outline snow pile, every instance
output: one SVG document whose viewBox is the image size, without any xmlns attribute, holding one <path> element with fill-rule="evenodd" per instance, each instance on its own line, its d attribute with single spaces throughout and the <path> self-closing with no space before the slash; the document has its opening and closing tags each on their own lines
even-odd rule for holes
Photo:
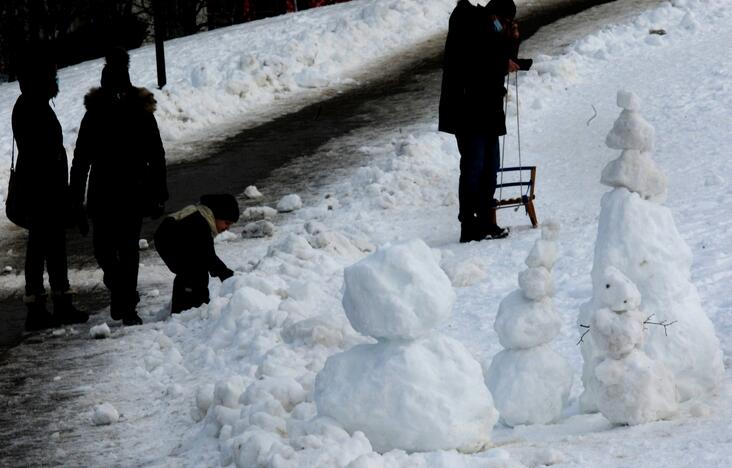
<svg viewBox="0 0 732 468">
<path fill-rule="evenodd" d="M 644 330 L 644 319 L 640 310 L 641 296 L 635 285 L 622 272 L 609 266 L 603 274 L 604 288 L 597 294 L 603 307 L 595 311 L 590 328 L 590 333 L 599 353 L 598 358 L 599 362 L 593 371 L 597 380 L 597 404 L 599 409 L 608 420 L 614 423 L 635 425 L 672 417 L 678 409 L 678 395 L 673 376 L 661 361 L 650 359 L 642 349 Z"/>
<path fill-rule="evenodd" d="M 595 321 L 595 314 L 608 304 L 608 297 L 604 298 L 608 268 L 613 267 L 624 274 L 636 286 L 643 300 L 642 313 L 659 323 L 674 324 L 667 327 L 656 326 L 649 328 L 643 349 L 647 356 L 664 364 L 673 374 L 682 401 L 717 388 L 723 375 L 722 352 L 712 324 L 704 312 L 697 290 L 690 280 L 691 251 L 679 234 L 669 209 L 655 202 L 665 191 L 665 179 L 650 161 L 653 131 L 638 113 L 639 99 L 635 94 L 620 91 L 616 102 L 623 110 L 607 138 L 608 146 L 624 150 L 621 158 L 610 163 L 603 172 L 603 183 L 615 187 L 602 198 L 592 273 L 593 298 L 581 307 L 578 323 L 587 326 Z M 580 402 L 584 410 L 591 411 L 598 409 L 598 382 L 595 377 L 597 367 L 607 353 L 592 333 L 582 343 L 584 391 Z M 626 165 L 625 157 L 631 152 L 636 156 L 644 153 L 645 163 L 636 165 Z M 637 341 L 637 337 L 629 337 L 628 345 Z"/>
<path fill-rule="evenodd" d="M 99 325 L 90 328 L 90 337 L 96 339 L 102 339 L 107 338 L 111 336 L 111 331 L 109 327 L 106 322 Z"/>
<path fill-rule="evenodd" d="M 328 358 L 315 383 L 315 400 L 319 414 L 333 418 L 350 432 L 363 431 L 376 451 L 385 452 L 394 449 L 421 451 L 456 449 L 463 451 L 477 451 L 486 444 L 497 417 L 489 391 L 484 384 L 480 365 L 459 342 L 430 330 L 449 315 L 455 298 L 449 279 L 440 268 L 428 246 L 420 239 L 384 246 L 368 257 L 345 270 L 345 289 L 343 303 L 347 315 L 355 329 L 380 339 L 377 344 L 364 344 Z"/>
<path fill-rule="evenodd" d="M 556 241 L 559 226 L 553 222 L 548 222 L 543 225 L 541 238 L 536 241 L 526 260 L 527 269 L 518 274 L 520 289 L 513 291 L 500 304 L 494 325 L 500 342 L 506 349 L 494 356 L 485 373 L 485 381 L 493 396 L 502 422 L 510 426 L 522 424 L 546 424 L 557 420 L 567 402 L 572 382 L 572 369 L 566 360 L 549 346 L 551 342 L 560 332 L 561 321 L 553 306 L 554 285 L 551 270 L 558 256 Z"/>
<path fill-rule="evenodd" d="M 285 212 L 291 212 L 302 208 L 303 204 L 301 198 L 296 194 L 290 194 L 285 196 L 278 202 L 277 207 L 277 211 L 282 213 Z"/>
<path fill-rule="evenodd" d="M 120 416 L 117 410 L 109 403 L 106 402 L 96 406 L 95 405 L 92 416 L 92 421 L 94 425 L 109 425 L 117 422 Z"/>
</svg>

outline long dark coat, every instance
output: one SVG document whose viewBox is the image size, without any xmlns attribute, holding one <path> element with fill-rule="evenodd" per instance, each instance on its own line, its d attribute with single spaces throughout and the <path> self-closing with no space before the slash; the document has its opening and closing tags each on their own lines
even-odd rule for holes
<svg viewBox="0 0 732 468">
<path fill-rule="evenodd" d="M 472 5 L 466 0 L 460 0 L 450 16 L 448 33 L 445 46 L 441 95 L 439 109 L 439 130 L 453 134 L 458 133 L 497 136 L 506 134 L 503 100 L 506 92 L 504 84 L 508 63 L 513 45 L 502 34 L 495 32 L 488 8 Z"/>
<path fill-rule="evenodd" d="M 156 102 L 151 92 L 144 88 L 131 87 L 128 91 L 118 96 L 101 88 L 94 88 L 85 97 L 86 113 L 81 122 L 71 169 L 71 195 L 75 203 L 80 204 L 84 202 L 88 175 L 87 212 L 92 218 L 106 214 L 112 216 L 119 212 L 144 216 L 150 214 L 155 206 L 168 200 L 165 154 L 154 113 Z"/>
<path fill-rule="evenodd" d="M 17 100 L 12 113 L 12 129 L 18 149 L 16 167 L 18 197 L 30 216 L 31 226 L 61 223 L 67 224 L 69 211 L 68 196 L 68 167 L 66 151 L 63 145 L 62 127 L 48 102 L 48 98 L 23 94 Z"/>
</svg>

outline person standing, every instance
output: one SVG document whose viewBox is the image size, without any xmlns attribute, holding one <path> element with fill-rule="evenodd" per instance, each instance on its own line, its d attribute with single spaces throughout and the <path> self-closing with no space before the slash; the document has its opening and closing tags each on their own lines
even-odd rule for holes
<svg viewBox="0 0 732 468">
<path fill-rule="evenodd" d="M 12 130 L 18 150 L 16 171 L 18 196 L 27 218 L 28 236 L 25 261 L 25 295 L 24 299 L 28 312 L 24 328 L 29 331 L 51 328 L 64 324 L 85 323 L 89 315 L 73 306 L 68 274 L 65 227 L 69 224 L 68 171 L 67 155 L 63 144 L 62 127 L 49 103 L 59 92 L 55 61 L 47 47 L 39 46 L 26 52 L 24 63 L 20 65 L 19 82 L 21 93 L 12 111 Z M 44 285 L 44 267 L 47 267 L 53 302 L 53 315 L 46 308 L 46 293 Z"/>
<path fill-rule="evenodd" d="M 71 193 L 80 228 L 88 232 L 87 215 L 92 224 L 94 256 L 103 272 L 103 282 L 110 292 L 110 312 L 113 320 L 122 320 L 124 325 L 137 325 L 143 323 L 136 310 L 139 299 L 137 284 L 139 261 L 139 239 L 143 216 L 156 218 L 162 216 L 168 196 L 166 177 L 165 153 L 154 114 L 157 105 L 152 93 L 146 89 L 132 86 L 129 75 L 129 56 L 125 50 L 117 47 L 107 55 L 101 78 L 101 87 L 90 89 L 84 100 L 86 111 L 81 123 L 71 168 Z"/>
<path fill-rule="evenodd" d="M 459 200 L 460 242 L 480 241 L 486 238 L 502 238 L 508 235 L 508 229 L 498 226 L 495 221 L 495 203 L 496 176 L 500 166 L 499 136 L 506 134 L 503 100 L 506 93 L 504 83 L 506 74 L 520 69 L 515 58 L 518 48 L 518 30 L 514 20 L 516 8 L 512 0 L 492 0 L 488 3 L 480 0 L 459 0 L 450 17 L 444 55 L 442 84 L 439 108 L 439 130 L 455 135 L 460 155 Z"/>
</svg>

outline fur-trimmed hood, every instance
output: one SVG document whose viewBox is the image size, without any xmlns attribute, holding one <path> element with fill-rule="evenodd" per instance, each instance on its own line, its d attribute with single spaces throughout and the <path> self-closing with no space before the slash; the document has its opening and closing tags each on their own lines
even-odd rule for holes
<svg viewBox="0 0 732 468">
<path fill-rule="evenodd" d="M 143 87 L 131 87 L 129 91 L 122 96 L 120 99 L 126 101 L 135 106 L 139 106 L 144 112 L 153 113 L 156 111 L 156 101 L 152 92 Z M 84 104 L 87 110 L 93 110 L 97 108 L 105 106 L 112 96 L 100 87 L 94 87 L 84 96 Z"/>
</svg>

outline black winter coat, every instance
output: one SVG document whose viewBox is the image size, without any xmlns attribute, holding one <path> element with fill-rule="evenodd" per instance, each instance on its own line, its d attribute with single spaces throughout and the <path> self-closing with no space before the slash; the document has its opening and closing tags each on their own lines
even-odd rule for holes
<svg viewBox="0 0 732 468">
<path fill-rule="evenodd" d="M 215 253 L 213 228 L 200 212 L 194 210 L 192 213 L 177 220 L 171 216 L 166 217 L 161 223 L 154 236 L 155 247 L 158 253 L 170 270 L 176 274 L 194 271 L 208 271 L 212 277 L 227 278 L 233 273 Z"/>
<path fill-rule="evenodd" d="M 12 128 L 18 149 L 16 171 L 18 198 L 29 214 L 31 221 L 31 227 L 60 223 L 67 224 L 69 211 L 68 186 L 68 165 L 66 152 L 63 144 L 62 127 L 46 98 L 23 94 L 17 100 L 12 112 Z"/>
<path fill-rule="evenodd" d="M 106 214 L 113 217 L 117 211 L 145 216 L 151 214 L 155 206 L 168 200 L 165 154 L 154 113 L 156 102 L 151 92 L 144 88 L 131 87 L 126 93 L 115 95 L 102 88 L 94 88 L 85 97 L 86 113 L 81 122 L 71 169 L 71 195 L 75 204 L 79 205 L 83 203 L 86 191 L 87 212 L 92 218 Z M 88 175 L 88 193 L 85 187 Z"/>
<path fill-rule="evenodd" d="M 516 46 L 503 35 L 496 32 L 488 8 L 471 5 L 468 0 L 460 0 L 450 16 L 448 33 L 445 45 L 441 94 L 439 109 L 439 130 L 451 134 L 461 133 L 497 136 L 506 134 L 503 100 L 506 93 L 504 83 L 508 65 L 508 59 L 514 55 L 512 51 Z"/>
</svg>

